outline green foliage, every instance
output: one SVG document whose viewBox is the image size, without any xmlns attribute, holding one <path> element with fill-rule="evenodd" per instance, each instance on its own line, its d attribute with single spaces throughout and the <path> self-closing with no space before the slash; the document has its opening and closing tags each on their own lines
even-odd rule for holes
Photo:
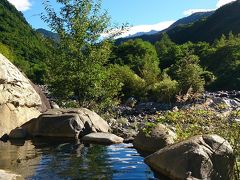
<svg viewBox="0 0 240 180">
<path fill-rule="evenodd" d="M 170 67 L 170 66 L 176 62 L 178 54 L 179 54 L 179 49 L 177 45 L 171 41 L 171 40 L 167 34 L 165 33 L 161 39 L 161 40 L 155 43 L 155 45 L 158 56 L 160 63 L 160 68 L 163 69 Z"/>
<path fill-rule="evenodd" d="M 109 22 L 109 18 L 106 13 L 101 13 L 101 1 L 96 2 L 91 0 L 77 1 L 60 0 L 58 1 L 62 6 L 59 16 L 46 0 L 44 4 L 47 13 L 47 17 L 43 17 L 53 31 L 58 33 L 59 39 L 55 47 L 53 55 L 49 59 L 48 65 L 49 81 L 50 87 L 54 95 L 59 99 L 66 100 L 73 98 L 77 100 L 79 106 L 90 107 L 92 108 L 96 106 L 100 108 L 112 105 L 116 102 L 121 85 L 117 80 L 112 78 L 111 72 L 111 68 L 108 67 L 108 61 L 110 54 L 112 45 L 107 39 L 100 41 L 100 34 L 108 30 Z"/>
<path fill-rule="evenodd" d="M 223 36 L 212 44 L 201 42 L 196 43 L 188 42 L 184 44 L 178 45 L 172 42 L 166 34 L 163 36 L 162 40 L 156 43 L 155 46 L 158 56 L 160 65 L 159 66 L 162 70 L 162 74 L 157 73 L 151 65 L 144 66 L 139 66 L 138 62 L 154 62 L 152 61 L 147 61 L 145 56 L 139 56 L 143 54 L 144 50 L 139 44 L 144 44 L 142 40 L 128 41 L 114 48 L 111 57 L 111 62 L 128 66 L 141 78 L 145 81 L 145 86 L 138 86 L 134 85 L 129 92 L 127 96 L 141 96 L 140 99 L 151 100 L 165 102 L 169 102 L 169 97 L 172 101 L 176 95 L 184 95 L 189 92 L 194 93 L 204 92 L 204 88 L 212 90 L 220 90 L 225 89 L 227 90 L 240 89 L 240 52 L 240 36 L 231 33 L 227 36 Z M 165 79 L 160 77 L 165 75 L 169 77 Z M 124 83 L 127 84 L 133 84 L 134 77 L 130 83 Z M 137 71 L 140 67 L 144 70 Z M 135 92 L 133 87 L 137 88 Z M 155 53 L 152 54 L 155 58 Z M 157 95 L 162 93 L 162 96 Z M 140 92 L 142 93 L 134 93 L 136 92 Z"/>
<path fill-rule="evenodd" d="M 212 72 L 208 71 L 204 70 L 206 71 L 203 71 L 201 75 L 202 79 L 204 79 L 205 83 L 206 86 L 207 84 L 207 86 L 212 84 L 215 80 L 216 78 L 214 74 Z"/>
<path fill-rule="evenodd" d="M 150 91 L 151 98 L 155 100 L 153 101 L 165 102 L 170 103 L 175 100 L 176 94 L 178 94 L 179 90 L 179 86 L 177 81 L 171 79 L 168 75 L 164 75 L 163 80 L 159 81 L 160 82 L 155 83 Z"/>
<path fill-rule="evenodd" d="M 224 42 L 222 39 L 221 41 L 221 45 L 217 44 L 214 44 L 215 47 L 213 52 L 210 55 L 209 53 L 208 60 L 204 62 L 209 71 L 212 71 L 217 78 L 216 80 L 211 86 L 212 89 L 227 89 L 225 90 L 234 89 L 240 89 L 240 50 L 239 52 L 240 46 L 240 40 L 239 36 L 235 36 L 234 38 L 229 36 L 228 38 L 224 38 Z"/>
<path fill-rule="evenodd" d="M 157 55 L 156 50 L 153 45 L 140 39 L 135 39 L 137 40 L 131 40 L 123 43 L 113 49 L 113 52 L 111 62 L 115 64 L 123 65 L 127 65 L 128 66 L 139 76 L 144 79 L 147 79 L 153 81 L 156 79 L 160 72 L 159 65 L 159 61 Z"/>
<path fill-rule="evenodd" d="M 131 70 L 130 67 L 126 66 L 114 65 L 112 69 L 112 73 L 115 77 L 117 79 L 121 82 L 123 86 L 122 89 L 122 94 L 124 97 L 126 99 L 130 97 L 141 98 L 145 97 L 146 91 L 145 93 L 145 88 L 146 84 L 145 81 Z"/>
<path fill-rule="evenodd" d="M 186 94 L 190 88 L 191 88 L 194 93 L 198 92 L 202 92 L 204 89 L 204 83 L 205 83 L 201 76 L 201 75 L 203 72 L 203 71 L 199 64 L 199 60 L 197 56 L 188 54 L 190 55 L 187 55 L 179 61 L 174 65 L 175 73 L 175 77 L 179 84 L 181 93 Z"/>
<path fill-rule="evenodd" d="M 152 131 L 152 129 L 156 127 L 158 125 L 156 123 L 148 122 L 146 123 L 145 124 L 143 129 L 143 133 L 144 132 L 146 136 L 151 137 L 150 135 Z"/>
<path fill-rule="evenodd" d="M 13 61 L 15 59 L 13 54 L 9 48 L 10 47 L 8 47 L 5 45 L 1 43 L 0 44 L 0 53 L 2 54 L 11 61 Z"/>
</svg>

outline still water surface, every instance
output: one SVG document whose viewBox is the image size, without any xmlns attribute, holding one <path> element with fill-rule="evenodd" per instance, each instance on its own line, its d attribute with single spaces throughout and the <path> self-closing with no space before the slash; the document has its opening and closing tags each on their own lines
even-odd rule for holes
<svg viewBox="0 0 240 180">
<path fill-rule="evenodd" d="M 0 169 L 10 170 L 17 173 L 21 174 L 24 178 L 29 180 L 34 179 L 45 179 L 49 180 L 74 179 L 97 179 L 136 180 L 155 179 L 153 173 L 147 165 L 143 161 L 143 157 L 140 156 L 135 149 L 131 148 L 133 144 L 121 144 L 108 146 L 98 145 L 93 145 L 85 146 L 72 141 L 55 141 L 48 141 L 41 139 L 23 142 L 17 141 L 4 143 L 0 141 Z"/>
</svg>

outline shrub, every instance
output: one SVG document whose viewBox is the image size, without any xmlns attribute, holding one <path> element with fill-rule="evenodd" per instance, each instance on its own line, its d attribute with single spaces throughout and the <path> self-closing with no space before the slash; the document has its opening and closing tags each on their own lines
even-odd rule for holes
<svg viewBox="0 0 240 180">
<path fill-rule="evenodd" d="M 178 62 L 175 65 L 175 77 L 179 84 L 180 89 L 182 93 L 182 94 L 186 94 L 190 88 L 192 89 L 193 93 L 201 92 L 204 90 L 204 86 L 205 82 L 201 75 L 203 72 L 203 71 L 199 64 L 199 59 L 197 56 L 188 54 Z"/>
<path fill-rule="evenodd" d="M 125 100 L 126 99 L 130 97 L 133 97 L 141 99 L 145 97 L 146 93 L 145 86 L 146 85 L 145 81 L 132 71 L 128 66 L 123 66 L 116 65 L 112 66 L 112 73 L 114 74 L 115 78 L 119 80 L 122 84 L 122 94 Z"/>
<path fill-rule="evenodd" d="M 155 83 L 150 91 L 150 97 L 154 99 L 156 101 L 165 102 L 169 103 L 173 101 L 175 99 L 176 95 L 178 92 L 178 86 L 179 86 L 177 81 L 173 80 L 168 76 L 165 76 L 163 80 L 157 83 Z"/>
</svg>

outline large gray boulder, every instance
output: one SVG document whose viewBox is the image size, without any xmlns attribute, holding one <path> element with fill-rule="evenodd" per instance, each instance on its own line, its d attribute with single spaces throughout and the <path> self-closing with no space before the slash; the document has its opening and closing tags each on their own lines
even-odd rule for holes
<svg viewBox="0 0 240 180">
<path fill-rule="evenodd" d="M 123 143 L 123 141 L 124 139 L 120 137 L 113 134 L 107 133 L 91 133 L 89 134 L 84 136 L 81 140 L 86 143 L 90 143 L 105 144 L 116 144 Z"/>
<path fill-rule="evenodd" d="M 185 141 L 172 145 L 160 150 L 149 156 L 145 158 L 145 162 L 154 170 L 159 174 L 162 174 L 173 179 L 183 179 L 192 178 L 208 180 L 231 180 L 233 175 L 234 159 L 233 150 L 229 143 L 224 139 L 216 135 L 202 135 L 198 136 L 195 136 Z"/>
<path fill-rule="evenodd" d="M 15 174 L 4 170 L 0 170 L 0 180 L 24 180 L 24 178 L 20 175 Z"/>
<path fill-rule="evenodd" d="M 144 153 L 149 154 L 153 153 L 169 145 L 173 144 L 176 137 L 175 133 L 162 124 L 159 123 L 153 128 L 149 134 L 147 134 L 141 130 L 135 138 L 133 142 L 134 147 L 139 151 Z"/>
<path fill-rule="evenodd" d="M 11 130 L 23 124 L 31 119 L 40 116 L 40 108 L 42 104 L 41 98 L 40 98 L 39 94 L 35 91 L 30 82 L 12 63 L 1 54 L 0 55 L 0 138 L 5 134 L 9 134 Z"/>
<path fill-rule="evenodd" d="M 62 137 L 77 138 L 93 132 L 108 132 L 110 128 L 106 121 L 101 118 L 98 114 L 85 108 L 80 108 L 76 109 L 52 109 L 44 113 L 37 118 L 35 118 L 21 126 L 21 129 L 17 128 L 12 131 L 9 138 L 15 138 L 19 137 L 19 130 L 23 135 L 26 131 L 26 136 L 31 137 L 37 136 L 50 137 Z M 13 136 L 16 134 L 18 136 Z"/>
</svg>

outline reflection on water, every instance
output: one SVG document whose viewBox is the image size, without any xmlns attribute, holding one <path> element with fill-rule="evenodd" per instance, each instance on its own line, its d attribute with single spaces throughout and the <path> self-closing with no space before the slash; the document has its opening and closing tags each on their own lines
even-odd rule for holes
<svg viewBox="0 0 240 180">
<path fill-rule="evenodd" d="M 143 158 L 139 156 L 135 149 L 128 147 L 132 144 L 123 144 L 107 146 L 97 145 L 84 146 L 84 145 L 72 141 L 66 140 L 57 141 L 57 140 L 47 141 L 43 139 L 37 139 L 37 140 L 22 142 L 8 142 L 6 143 L 0 142 L 0 169 L 10 170 L 20 174 L 27 179 L 49 179 L 53 180 L 64 179 L 139 179 L 154 179 L 153 173 L 143 161 Z"/>
</svg>

